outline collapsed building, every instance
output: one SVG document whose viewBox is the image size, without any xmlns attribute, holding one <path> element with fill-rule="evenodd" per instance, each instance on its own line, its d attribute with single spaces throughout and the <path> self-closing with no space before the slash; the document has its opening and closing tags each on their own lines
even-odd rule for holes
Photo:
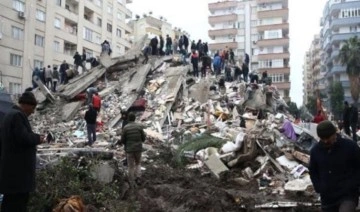
<svg viewBox="0 0 360 212">
<path fill-rule="evenodd" d="M 320 205 L 318 196 L 314 191 L 308 174 L 309 150 L 318 139 L 313 126 L 291 124 L 297 139 L 289 139 L 279 130 L 284 121 L 295 121 L 287 111 L 287 106 L 273 85 L 253 84 L 242 82 L 232 82 L 218 83 L 219 79 L 209 76 L 200 80 L 190 76 L 191 67 L 181 63 L 180 56 L 175 55 L 160 57 L 150 57 L 149 63 L 144 65 L 139 62 L 142 57 L 140 53 L 146 39 L 145 37 L 138 43 L 124 56 L 112 58 L 105 55 L 101 57 L 100 65 L 71 79 L 68 84 L 59 86 L 58 93 L 52 93 L 38 80 L 39 88 L 33 91 L 39 103 L 37 112 L 31 119 L 36 132 L 47 134 L 51 137 L 48 144 L 41 145 L 38 149 L 39 168 L 44 168 L 59 161 L 61 157 L 105 155 L 107 159 L 121 161 L 125 159 L 123 147 L 116 145 L 121 137 L 121 110 L 134 111 L 137 116 L 137 121 L 143 123 L 147 138 L 144 155 L 145 174 L 155 167 L 154 160 L 165 152 L 158 147 L 165 146 L 176 153 L 187 165 L 181 169 L 192 173 L 192 179 L 205 175 L 209 186 L 217 181 L 227 182 L 225 195 L 230 195 L 233 206 L 227 211 L 251 208 L 260 210 L 289 209 L 300 207 L 316 208 Z M 84 147 L 87 139 L 83 116 L 87 107 L 84 98 L 87 88 L 95 85 L 100 89 L 99 94 L 102 99 L 102 109 L 97 121 L 97 140 L 92 148 Z M 151 207 L 166 211 L 176 207 L 192 211 L 185 205 L 163 204 L 155 202 Z M 114 171 L 109 173 L 94 174 L 108 183 L 112 183 Z M 141 194 L 138 199 L 150 201 L 151 197 Z M 196 145 L 197 139 L 206 135 L 201 144 Z M 168 194 L 164 194 L 162 202 L 173 201 L 165 198 Z M 210 142 L 212 138 L 217 139 L 217 146 Z M 191 203 L 198 210 L 202 210 L 197 204 Z M 149 188 L 143 188 L 143 192 L 149 192 Z M 98 172 L 109 172 L 99 168 Z M 197 190 L 202 189 L 190 183 Z M 197 196 L 189 196 L 196 201 Z M 185 189 L 176 187 L 179 192 Z M 206 203 L 199 201 L 200 206 Z M 156 178 L 154 174 L 147 175 Z M 191 142 L 195 144 L 186 146 Z"/>
</svg>

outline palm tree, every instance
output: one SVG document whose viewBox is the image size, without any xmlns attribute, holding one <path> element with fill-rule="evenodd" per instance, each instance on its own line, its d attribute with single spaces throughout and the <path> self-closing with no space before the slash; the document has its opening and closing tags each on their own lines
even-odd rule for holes
<svg viewBox="0 0 360 212">
<path fill-rule="evenodd" d="M 350 84 L 350 89 L 351 95 L 355 103 L 357 103 L 359 98 L 360 88 L 359 78 L 360 74 L 360 42 L 357 37 L 358 36 L 355 36 L 346 41 L 345 42 L 345 43 L 340 50 L 339 57 L 342 64 L 342 65 L 346 65 L 346 71 L 349 78 Z"/>
</svg>

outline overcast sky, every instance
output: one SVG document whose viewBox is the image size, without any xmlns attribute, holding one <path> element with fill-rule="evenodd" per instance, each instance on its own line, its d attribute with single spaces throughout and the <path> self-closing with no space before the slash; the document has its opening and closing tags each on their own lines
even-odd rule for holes
<svg viewBox="0 0 360 212">
<path fill-rule="evenodd" d="M 289 0 L 289 6 L 290 40 L 290 51 L 291 57 L 290 61 L 291 69 L 291 89 L 290 94 L 292 101 L 296 102 L 299 107 L 302 103 L 303 94 L 302 77 L 304 58 L 305 53 L 309 48 L 314 35 L 320 33 L 320 20 L 326 0 Z M 208 23 L 208 0 L 133 0 L 133 3 L 128 4 L 128 8 L 133 12 L 133 17 L 152 11 L 155 17 L 164 16 L 173 27 L 179 27 L 189 33 L 193 39 L 197 40 L 210 41 L 208 34 L 210 27 Z"/>
</svg>

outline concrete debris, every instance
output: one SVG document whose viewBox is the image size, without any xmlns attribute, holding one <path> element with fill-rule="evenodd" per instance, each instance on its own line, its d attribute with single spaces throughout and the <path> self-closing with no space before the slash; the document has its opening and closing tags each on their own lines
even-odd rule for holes
<svg viewBox="0 0 360 212">
<path fill-rule="evenodd" d="M 121 134 L 122 112 L 134 112 L 144 128 L 147 135 L 146 145 L 148 146 L 143 154 L 146 161 L 150 152 L 159 155 L 156 144 L 167 144 L 175 149 L 185 142 L 206 134 L 223 140 L 222 146 L 211 146 L 186 151 L 188 169 L 199 169 L 203 173 L 210 172 L 219 179 L 222 172 L 228 172 L 227 176 L 238 186 L 251 186 L 255 182 L 268 193 L 284 194 L 288 191 L 304 191 L 311 184 L 307 179 L 306 167 L 309 162 L 309 150 L 318 139 L 313 126 L 292 124 L 296 135 L 296 141 L 290 140 L 279 130 L 284 120 L 295 120 L 287 111 L 288 107 L 274 86 L 241 82 L 221 82 L 221 79 L 211 75 L 200 79 L 189 76 L 190 65 L 184 65 L 176 59 L 178 55 L 161 57 L 150 56 L 147 64 L 140 64 L 141 50 L 145 43 L 145 37 L 127 55 L 115 58 L 103 55 L 98 66 L 74 77 L 68 84 L 60 86 L 59 93 L 53 94 L 39 82 L 39 90 L 34 90 L 37 100 L 44 103 L 46 99 L 55 104 L 44 105 L 42 110 L 38 110 L 32 119 L 34 130 L 40 133 L 52 132 L 55 140 L 39 147 L 38 156 L 42 164 L 55 163 L 57 158 L 71 155 L 86 156 L 99 156 L 112 160 L 121 160 L 125 158 L 124 147 L 116 145 L 121 143 Z M 91 86 L 97 86 L 102 100 L 102 105 L 97 122 L 97 140 L 91 148 L 84 148 L 87 138 L 83 117 L 87 108 L 84 104 L 86 97 L 86 89 Z M 107 184 L 113 180 L 114 170 L 106 163 L 99 164 L 94 170 L 94 177 Z M 279 202 L 267 204 L 258 204 L 256 208 L 294 207 L 299 203 L 289 202 Z M 230 170 L 242 168 L 235 176 Z"/>
</svg>

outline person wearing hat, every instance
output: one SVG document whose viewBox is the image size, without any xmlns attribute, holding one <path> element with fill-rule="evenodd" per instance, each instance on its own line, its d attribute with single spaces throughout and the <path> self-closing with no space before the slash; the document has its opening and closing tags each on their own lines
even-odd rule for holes
<svg viewBox="0 0 360 212">
<path fill-rule="evenodd" d="M 14 105 L 12 109 L 5 115 L 1 128 L 0 139 L 1 143 L 0 164 L 0 193 L 4 194 L 3 200 L 1 206 L 1 211 L 27 211 L 27 206 L 29 198 L 29 192 L 33 192 L 35 188 L 36 149 L 37 145 L 45 142 L 45 136 L 41 136 L 33 132 L 30 124 L 28 118 L 35 110 L 37 102 L 33 93 L 26 90 L 21 96 L 18 101 L 18 105 Z"/>
<path fill-rule="evenodd" d="M 336 128 L 331 121 L 326 120 L 318 124 L 317 129 L 317 133 L 320 141 L 312 147 L 310 155 L 310 162 L 309 167 L 310 175 L 315 191 L 321 195 L 321 203 L 323 211 L 331 211 L 350 212 L 354 211 L 358 203 L 360 180 L 360 149 L 356 142 L 344 138 L 336 133 Z"/>
</svg>

